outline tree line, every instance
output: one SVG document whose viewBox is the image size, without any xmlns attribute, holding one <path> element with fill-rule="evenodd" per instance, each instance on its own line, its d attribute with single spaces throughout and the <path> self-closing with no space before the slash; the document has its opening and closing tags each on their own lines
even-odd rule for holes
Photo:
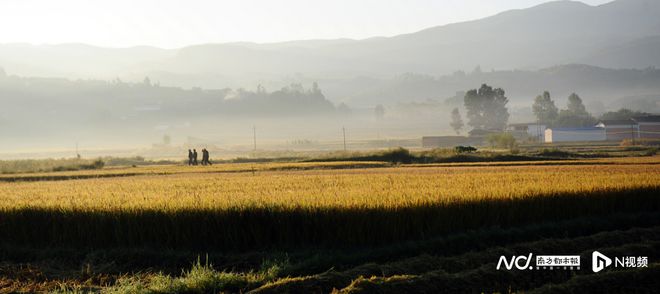
<svg viewBox="0 0 660 294">
<path fill-rule="evenodd" d="M 543 94 L 536 97 L 532 109 L 539 123 L 551 127 L 583 127 L 592 126 L 601 120 L 621 120 L 630 119 L 636 117 L 650 115 L 650 113 L 643 112 L 622 108 L 616 111 L 610 111 L 603 114 L 597 118 L 588 112 L 581 98 L 576 93 L 572 93 L 568 98 L 568 102 L 565 109 L 558 110 L 548 91 L 545 91 Z"/>
<path fill-rule="evenodd" d="M 580 127 L 593 126 L 600 120 L 628 119 L 638 116 L 650 115 L 649 113 L 634 111 L 623 108 L 616 111 L 607 112 L 597 118 L 588 112 L 582 100 L 577 93 L 573 93 L 569 96 L 566 108 L 560 110 L 556 105 L 549 92 L 545 91 L 534 99 L 532 110 L 539 124 L 549 127 Z M 494 88 L 483 83 L 479 89 L 473 89 L 466 92 L 463 100 L 469 125 L 472 129 L 493 130 L 503 131 L 507 126 L 509 115 L 507 107 L 508 99 L 505 95 L 505 91 L 501 88 Z M 465 125 L 458 108 L 454 108 L 451 113 L 450 127 L 458 134 Z"/>
</svg>

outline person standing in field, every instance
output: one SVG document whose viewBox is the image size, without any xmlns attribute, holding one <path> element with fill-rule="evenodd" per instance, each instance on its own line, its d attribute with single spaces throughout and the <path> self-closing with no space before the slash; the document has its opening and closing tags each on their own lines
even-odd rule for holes
<svg viewBox="0 0 660 294">
<path fill-rule="evenodd" d="M 188 163 L 189 167 L 191 165 L 193 165 L 193 153 L 191 149 L 189 149 L 188 152 L 188 159 L 189 159 Z"/>
<path fill-rule="evenodd" d="M 197 165 L 198 163 L 198 154 L 196 150 L 197 149 L 193 149 L 193 165 Z"/>
<path fill-rule="evenodd" d="M 202 151 L 203 155 L 202 156 L 202 165 L 212 165 L 209 159 L 210 156 L 208 150 L 204 148 Z"/>
</svg>

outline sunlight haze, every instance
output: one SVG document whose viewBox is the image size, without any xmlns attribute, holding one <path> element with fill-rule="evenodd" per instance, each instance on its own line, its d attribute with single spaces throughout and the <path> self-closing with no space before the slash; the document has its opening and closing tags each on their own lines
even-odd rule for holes
<svg viewBox="0 0 660 294">
<path fill-rule="evenodd" d="M 78 43 L 109 47 L 152 46 L 167 48 L 176 48 L 195 44 L 237 42 L 243 41 L 262 43 L 309 39 L 330 39 L 341 38 L 362 39 L 377 36 L 390 36 L 418 31 L 429 27 L 482 18 L 507 10 L 526 8 L 546 2 L 543 0 L 522 0 L 468 1 L 450 0 L 378 1 L 374 0 L 356 1 L 343 0 L 333 1 L 312 1 L 296 0 L 274 1 L 217 1 L 203 0 L 181 1 L 175 0 L 153 1 L 132 1 L 126 0 L 102 1 L 65 0 L 61 1 L 10 0 L 0 2 L 0 43 L 20 43 L 43 44 Z M 611 0 L 583 0 L 588 5 L 600 5 Z"/>
</svg>

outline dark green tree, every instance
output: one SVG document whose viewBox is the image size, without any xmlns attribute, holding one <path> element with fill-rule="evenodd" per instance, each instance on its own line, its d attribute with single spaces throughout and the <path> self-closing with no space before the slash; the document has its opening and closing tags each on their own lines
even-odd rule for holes
<svg viewBox="0 0 660 294">
<path fill-rule="evenodd" d="M 634 111 L 629 109 L 623 108 L 622 108 L 617 111 L 612 111 L 604 113 L 600 118 L 602 120 L 619 120 L 630 119 L 634 117 L 645 116 L 650 114 L 648 113 L 638 111 Z"/>
<path fill-rule="evenodd" d="M 553 100 L 552 100 L 548 91 L 544 91 L 542 95 L 537 96 L 532 107 L 532 110 L 536 117 L 539 123 L 549 126 L 552 126 L 556 120 L 558 116 L 558 109 L 555 105 Z"/>
<path fill-rule="evenodd" d="M 452 120 L 450 124 L 451 127 L 453 128 L 457 135 L 460 134 L 460 130 L 464 127 L 464 123 L 462 119 L 458 108 L 454 108 L 451 113 L 451 116 Z"/>
<path fill-rule="evenodd" d="M 576 93 L 572 93 L 568 98 L 567 110 L 573 113 L 578 114 L 587 114 L 586 108 L 582 100 Z"/>
<path fill-rule="evenodd" d="M 499 88 L 493 88 L 485 84 L 478 89 L 473 89 L 466 92 L 464 99 L 464 104 L 467 111 L 468 124 L 475 129 L 498 129 L 503 130 L 506 126 L 509 116 L 508 110 L 506 106 L 508 100 L 503 89 Z"/>
<path fill-rule="evenodd" d="M 580 127 L 591 126 L 595 124 L 596 120 L 591 114 L 587 112 L 582 100 L 577 94 L 573 93 L 569 96 L 568 101 L 567 108 L 560 111 L 558 119 L 556 125 L 564 127 Z"/>
</svg>

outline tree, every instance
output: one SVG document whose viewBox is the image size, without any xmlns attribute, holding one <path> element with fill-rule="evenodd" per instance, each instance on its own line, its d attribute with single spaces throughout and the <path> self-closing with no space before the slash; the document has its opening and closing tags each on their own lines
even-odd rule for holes
<svg viewBox="0 0 660 294">
<path fill-rule="evenodd" d="M 568 101 L 567 108 L 560 111 L 559 116 L 557 120 L 557 125 L 564 127 L 578 127 L 591 126 L 595 124 L 596 120 L 591 114 L 587 112 L 586 108 L 583 103 L 581 98 L 577 94 L 573 93 L 569 96 Z"/>
<path fill-rule="evenodd" d="M 572 93 L 568 98 L 567 110 L 575 114 L 588 114 L 582 100 L 576 93 Z"/>
<path fill-rule="evenodd" d="M 636 117 L 649 115 L 649 113 L 642 112 L 638 111 L 634 111 L 629 109 L 623 108 L 622 108 L 617 111 L 612 111 L 604 113 L 600 118 L 602 120 L 621 120 L 630 119 Z"/>
<path fill-rule="evenodd" d="M 163 144 L 166 145 L 170 145 L 171 141 L 171 137 L 168 135 L 164 135 L 163 138 Z"/>
<path fill-rule="evenodd" d="M 453 128 L 457 135 L 460 134 L 460 129 L 462 129 L 464 125 L 464 124 L 462 119 L 458 108 L 454 108 L 451 113 L 452 119 L 450 126 Z"/>
<path fill-rule="evenodd" d="M 536 117 L 539 123 L 549 126 L 553 125 L 558 116 L 558 110 L 550 96 L 550 94 L 547 90 L 541 95 L 537 96 L 532 107 L 532 110 Z"/>
<path fill-rule="evenodd" d="M 506 106 L 508 100 L 503 89 L 499 88 L 493 88 L 485 84 L 478 89 L 473 89 L 466 92 L 464 99 L 464 104 L 467 111 L 468 124 L 476 129 L 505 129 L 509 116 L 508 110 Z"/>
<path fill-rule="evenodd" d="M 375 107 L 374 112 L 374 114 L 377 120 L 382 120 L 384 117 L 385 113 L 385 109 L 384 109 L 383 105 L 379 104 Z"/>
<path fill-rule="evenodd" d="M 314 93 L 321 93 L 321 91 L 319 87 L 317 82 L 313 82 L 311 92 Z"/>
</svg>

